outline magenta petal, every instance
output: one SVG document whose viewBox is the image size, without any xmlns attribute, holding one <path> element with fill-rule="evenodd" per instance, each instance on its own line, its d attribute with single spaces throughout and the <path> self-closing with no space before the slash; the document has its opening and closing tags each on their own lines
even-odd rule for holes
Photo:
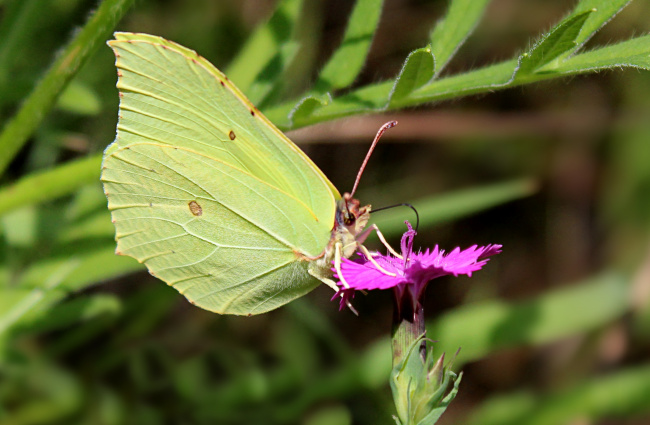
<svg viewBox="0 0 650 425">
<path fill-rule="evenodd" d="M 345 277 L 345 281 L 350 285 L 350 289 L 360 290 L 387 289 L 404 282 L 404 277 L 399 274 L 401 266 L 401 261 L 392 257 L 379 255 L 373 259 L 385 270 L 397 276 L 391 276 L 376 268 L 374 264 L 368 260 L 364 263 L 359 263 L 345 259 L 341 262 L 341 271 Z M 342 282 L 338 281 L 338 285 L 345 289 Z"/>
<path fill-rule="evenodd" d="M 420 253 L 413 255 L 414 269 L 407 272 L 412 275 L 420 273 L 426 275 L 417 279 L 420 280 L 425 277 L 429 280 L 441 276 L 451 274 L 456 275 L 465 274 L 469 275 L 473 272 L 481 269 L 488 261 L 485 257 L 500 253 L 501 245 L 488 245 L 484 247 L 479 247 L 476 244 L 462 251 L 458 248 L 445 255 L 444 251 L 439 250 L 437 246 L 430 252 Z"/>
<path fill-rule="evenodd" d="M 349 303 L 351 299 L 353 299 L 356 292 L 354 289 L 340 289 L 339 291 L 335 293 L 333 297 L 332 296 L 331 301 L 335 300 L 336 298 L 340 298 L 340 304 L 339 311 L 342 311 Z"/>
<path fill-rule="evenodd" d="M 471 276 L 473 272 L 481 269 L 487 262 L 489 257 L 501 252 L 501 245 L 493 244 L 481 247 L 474 245 L 464 250 L 458 247 L 447 254 L 436 245 L 432 250 L 428 249 L 424 252 L 412 253 L 413 240 L 416 233 L 407 221 L 408 231 L 404 233 L 401 242 L 402 258 L 396 258 L 390 255 L 373 254 L 372 261 L 362 256 L 356 261 L 344 259 L 341 264 L 341 272 L 347 285 L 340 281 L 340 276 L 335 275 L 339 280 L 338 284 L 341 290 L 335 295 L 341 297 L 341 307 L 345 306 L 357 290 L 387 289 L 397 287 L 397 291 L 409 288 L 411 293 L 419 296 L 426 287 L 428 282 L 435 278 L 447 275 L 463 275 Z"/>
</svg>

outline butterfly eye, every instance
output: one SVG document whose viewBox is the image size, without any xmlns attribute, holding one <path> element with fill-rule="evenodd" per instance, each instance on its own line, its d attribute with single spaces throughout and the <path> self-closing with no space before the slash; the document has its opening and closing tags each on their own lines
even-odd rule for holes
<svg viewBox="0 0 650 425">
<path fill-rule="evenodd" d="M 348 209 L 344 214 L 343 221 L 346 226 L 350 226 L 354 224 L 356 220 L 356 216 L 351 212 Z"/>
<path fill-rule="evenodd" d="M 336 224 L 343 226 L 351 226 L 356 222 L 357 216 L 354 211 L 350 209 L 348 204 L 347 203 L 343 204 L 340 204 L 338 208 L 336 214 Z"/>
</svg>

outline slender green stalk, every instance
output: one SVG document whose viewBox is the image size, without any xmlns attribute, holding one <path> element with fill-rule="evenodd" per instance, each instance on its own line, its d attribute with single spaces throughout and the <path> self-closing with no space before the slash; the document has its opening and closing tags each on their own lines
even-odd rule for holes
<svg viewBox="0 0 650 425">
<path fill-rule="evenodd" d="M 31 30 L 42 11 L 42 6 L 40 0 L 24 0 L 16 4 L 16 11 L 12 14 L 3 18 L 0 27 L 0 65 L 0 93 L 4 93 L 4 87 L 8 84 L 10 73 L 12 70 L 13 61 L 19 57 L 16 53 L 20 50 L 22 41 L 28 38 Z"/>
<path fill-rule="evenodd" d="M 0 175 L 4 172 L 9 164 L 37 127 L 55 103 L 58 97 L 83 64 L 110 35 L 116 25 L 135 0 L 105 0 L 79 33 L 75 36 L 57 59 L 41 81 L 37 85 L 16 114 L 6 125 L 0 134 Z"/>
</svg>

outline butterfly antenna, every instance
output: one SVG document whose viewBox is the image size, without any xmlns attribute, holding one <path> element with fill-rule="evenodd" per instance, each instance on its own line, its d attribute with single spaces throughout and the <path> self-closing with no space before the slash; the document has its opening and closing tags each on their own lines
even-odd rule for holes
<svg viewBox="0 0 650 425">
<path fill-rule="evenodd" d="M 389 209 L 400 206 L 406 206 L 412 209 L 414 212 L 416 216 L 416 223 L 415 230 L 417 233 L 419 226 L 419 215 L 417 209 L 412 205 L 408 203 L 399 203 L 401 204 L 397 204 L 383 207 L 371 210 L 371 213 L 375 213 L 380 211 Z"/>
<path fill-rule="evenodd" d="M 353 197 L 354 193 L 355 193 L 364 170 L 375 147 L 380 138 L 384 132 L 388 129 L 393 127 L 397 125 L 397 121 L 390 121 L 381 126 L 381 127 L 378 131 L 366 156 L 358 172 L 353 188 L 349 197 Z"/>
</svg>

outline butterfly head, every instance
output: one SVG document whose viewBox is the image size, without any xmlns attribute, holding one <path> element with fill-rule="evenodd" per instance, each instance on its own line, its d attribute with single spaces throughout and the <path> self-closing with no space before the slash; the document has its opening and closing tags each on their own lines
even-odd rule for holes
<svg viewBox="0 0 650 425">
<path fill-rule="evenodd" d="M 359 200 L 352 197 L 349 193 L 345 193 L 342 199 L 338 202 L 336 214 L 336 220 L 335 227 L 339 229 L 345 228 L 353 237 L 362 231 L 368 223 L 371 206 L 367 205 L 361 208 Z"/>
</svg>

